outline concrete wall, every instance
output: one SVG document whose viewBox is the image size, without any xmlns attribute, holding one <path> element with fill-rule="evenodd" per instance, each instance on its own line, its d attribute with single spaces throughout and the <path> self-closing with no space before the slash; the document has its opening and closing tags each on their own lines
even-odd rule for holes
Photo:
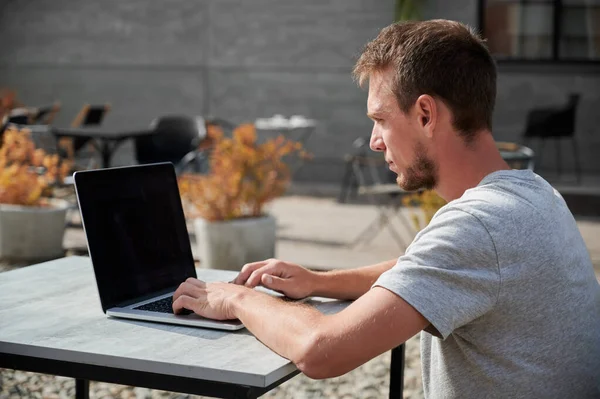
<svg viewBox="0 0 600 399">
<path fill-rule="evenodd" d="M 297 178 L 301 180 L 339 181 L 342 171 L 342 157 L 357 136 L 369 134 L 371 125 L 366 116 L 366 94 L 352 82 L 350 72 L 361 47 L 393 20 L 393 0 L 302 0 L 127 0 L 55 0 L 50 2 L 42 0 L 3 0 L 0 6 L 0 85 L 15 88 L 24 102 L 37 106 L 59 99 L 64 106 L 55 124 L 68 125 L 83 103 L 113 103 L 112 111 L 104 123 L 109 127 L 143 127 L 158 115 L 172 113 L 219 116 L 238 123 L 279 114 L 286 115 L 302 114 L 320 121 L 319 128 L 307 144 L 316 159 L 302 169 Z M 132 146 L 130 142 L 117 153 L 115 164 L 125 164 L 132 161 Z"/>
<path fill-rule="evenodd" d="M 508 65 L 500 62 L 498 66 L 498 83 L 496 105 L 493 123 L 496 140 L 523 142 L 522 136 L 528 111 L 533 108 L 566 104 L 570 92 L 581 94 L 576 121 L 576 137 L 583 171 L 587 174 L 600 174 L 600 94 L 600 63 L 593 65 Z M 478 0 L 460 0 L 450 1 L 428 1 L 424 17 L 428 19 L 433 18 L 446 18 L 460 21 L 478 28 Z M 552 143 L 544 146 L 541 161 L 536 167 L 542 173 L 553 173 L 556 169 L 556 146 Z M 574 160 L 570 141 L 563 140 L 561 147 L 563 171 L 572 172 L 574 168 Z M 534 152 L 540 153 L 540 143 L 533 140 L 530 144 Z"/>
<path fill-rule="evenodd" d="M 350 72 L 361 47 L 392 21 L 394 0 L 127 0 L 52 0 L 2 0 L 0 6 L 0 85 L 17 89 L 22 100 L 30 105 L 42 105 L 59 99 L 64 106 L 55 124 L 68 125 L 83 103 L 112 103 L 113 107 L 105 126 L 122 128 L 146 126 L 157 115 L 173 113 L 220 116 L 238 123 L 279 113 L 286 115 L 302 114 L 320 121 L 319 129 L 306 145 L 316 156 L 295 176 L 298 180 L 338 182 L 343 170 L 342 155 L 351 150 L 351 143 L 356 137 L 370 134 L 371 123 L 365 116 L 367 94 L 352 83 Z M 600 99 L 599 68 L 500 66 L 497 108 L 494 120 L 497 139 L 518 141 L 528 108 L 561 104 L 572 89 L 583 95 L 578 115 L 578 134 L 584 170 L 600 174 L 600 163 L 594 155 L 600 151 L 598 130 Z M 477 26 L 477 0 L 436 1 L 427 0 L 423 14 L 424 18 L 450 18 Z M 132 145 L 128 142 L 117 154 L 115 164 L 132 163 Z M 554 156 L 548 147 L 543 168 L 552 168 Z M 572 164 L 565 154 L 565 166 Z"/>
</svg>

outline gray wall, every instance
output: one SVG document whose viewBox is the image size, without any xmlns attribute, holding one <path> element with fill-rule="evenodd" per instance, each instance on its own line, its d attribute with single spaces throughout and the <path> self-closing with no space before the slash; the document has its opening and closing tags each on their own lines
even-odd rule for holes
<svg viewBox="0 0 600 399">
<path fill-rule="evenodd" d="M 287 115 L 302 114 L 320 121 L 319 128 L 306 145 L 316 158 L 304 167 L 296 177 L 300 180 L 338 181 L 342 173 L 342 157 L 356 137 L 370 133 L 370 124 L 366 116 L 366 94 L 352 82 L 350 72 L 361 47 L 393 19 L 393 0 L 305 0 L 301 1 L 279 0 L 77 0 L 3 0 L 0 5 L 0 85 L 16 88 L 21 99 L 30 105 L 40 105 L 59 99 L 64 106 L 55 124 L 68 125 L 84 102 L 97 103 L 109 102 L 114 106 L 105 124 L 110 127 L 146 126 L 156 115 L 176 112 L 197 115 L 213 115 L 239 122 L 280 114 Z M 129 143 L 118 151 L 116 164 L 132 162 L 132 147 Z"/>
<path fill-rule="evenodd" d="M 568 93 L 581 93 L 576 122 L 576 135 L 583 173 L 596 175 L 600 173 L 600 94 L 600 63 L 592 65 L 511 65 L 498 63 L 498 81 L 496 105 L 494 116 L 494 135 L 497 140 L 523 142 L 522 135 L 525 125 L 527 113 L 531 108 L 566 105 Z M 424 17 L 428 19 L 433 18 L 444 18 L 457 20 L 478 28 L 478 0 L 459 0 L 451 1 L 428 1 Z M 556 149 L 553 143 L 544 145 L 542 161 L 536 167 L 540 173 L 554 173 L 556 169 Z M 570 142 L 563 140 L 561 147 L 563 171 L 572 172 L 574 164 Z M 537 153 L 540 149 L 540 143 L 532 140 L 530 145 Z"/>
<path fill-rule="evenodd" d="M 299 180 L 335 182 L 340 180 L 343 169 L 342 155 L 351 150 L 351 143 L 356 137 L 370 134 L 371 123 L 365 116 L 367 94 L 352 83 L 350 72 L 361 47 L 392 21 L 394 0 L 122 0 L 1 0 L 0 6 L 0 85 L 17 89 L 22 100 L 30 105 L 42 105 L 58 99 L 64 104 L 56 125 L 68 125 L 84 102 L 113 104 L 106 126 L 123 128 L 145 126 L 157 115 L 172 113 L 221 116 L 238 123 L 279 113 L 286 115 L 301 114 L 317 119 L 320 127 L 307 144 L 316 157 L 295 176 Z M 600 150 L 598 129 L 600 102 L 600 67 L 500 66 L 497 107 L 494 120 L 496 139 L 519 141 L 528 108 L 562 104 L 572 89 L 583 95 L 578 114 L 578 136 L 584 170 L 590 173 L 600 173 L 600 163 L 595 156 Z M 423 13 L 425 18 L 450 18 L 477 26 L 477 0 L 428 0 Z M 116 154 L 116 164 L 132 163 L 132 146 L 129 142 Z M 555 159 L 550 145 L 541 168 L 551 168 Z M 567 169 L 571 164 L 568 151 L 564 151 Z"/>
</svg>

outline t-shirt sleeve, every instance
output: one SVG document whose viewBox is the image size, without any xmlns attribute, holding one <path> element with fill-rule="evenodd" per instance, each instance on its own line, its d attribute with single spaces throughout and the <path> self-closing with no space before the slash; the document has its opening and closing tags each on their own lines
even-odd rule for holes
<svg viewBox="0 0 600 399">
<path fill-rule="evenodd" d="M 379 286 L 389 290 L 403 298 L 432 324 L 426 331 L 445 339 L 456 329 L 476 319 L 491 310 L 496 303 L 500 286 L 500 277 L 497 257 L 493 241 L 488 231 L 477 217 L 459 209 L 447 207 L 441 209 L 426 228 L 419 233 L 404 255 L 399 258 L 397 263 L 393 268 L 382 274 L 373 286 Z"/>
</svg>

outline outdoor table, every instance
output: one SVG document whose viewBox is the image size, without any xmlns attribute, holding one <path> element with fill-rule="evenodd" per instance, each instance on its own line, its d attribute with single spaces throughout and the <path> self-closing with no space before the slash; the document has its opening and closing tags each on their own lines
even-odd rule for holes
<svg viewBox="0 0 600 399">
<path fill-rule="evenodd" d="M 259 341 L 246 329 L 233 332 L 107 317 L 102 311 L 97 292 L 90 258 L 72 256 L 0 274 L 0 367 L 65 376 L 76 378 L 76 398 L 89 398 L 89 380 L 225 398 L 256 398 L 300 373 L 293 363 L 275 353 Z M 402 393 L 402 367 L 403 345 L 392 352 L 393 362 L 391 371 L 395 372 L 389 397 L 401 397 Z M 345 308 L 350 302 L 319 298 L 314 298 L 307 302 L 327 314 L 335 313 Z M 198 277 L 206 281 L 231 280 L 237 273 L 228 271 L 197 269 Z"/>
<path fill-rule="evenodd" d="M 126 130 L 110 129 L 99 127 L 58 128 L 53 126 L 51 129 L 53 135 L 58 139 L 64 137 L 89 139 L 102 156 L 102 168 L 110 167 L 110 161 L 114 153 L 124 140 L 155 134 L 154 130 L 148 127 L 139 129 Z"/>
</svg>

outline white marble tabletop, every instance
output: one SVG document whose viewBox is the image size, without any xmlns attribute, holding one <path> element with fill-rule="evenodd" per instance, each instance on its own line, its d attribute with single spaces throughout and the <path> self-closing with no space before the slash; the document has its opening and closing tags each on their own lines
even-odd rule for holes
<svg viewBox="0 0 600 399">
<path fill-rule="evenodd" d="M 102 311 L 94 278 L 91 262 L 88 257 L 68 257 L 0 274 L 0 353 L 20 355 L 125 369 L 257 387 L 266 387 L 296 371 L 296 367 L 288 360 L 276 354 L 260 342 L 246 329 L 232 332 L 107 317 Z M 349 303 L 315 298 L 307 302 L 325 313 L 334 313 L 346 307 Z M 235 276 L 234 272 L 198 269 L 198 277 L 207 281 L 229 281 Z"/>
</svg>

